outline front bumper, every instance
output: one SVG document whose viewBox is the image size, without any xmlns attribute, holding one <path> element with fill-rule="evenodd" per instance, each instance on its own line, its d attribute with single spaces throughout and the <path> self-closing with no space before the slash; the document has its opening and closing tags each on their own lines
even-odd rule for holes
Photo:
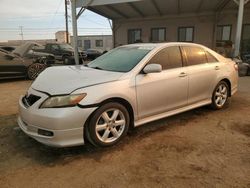
<svg viewBox="0 0 250 188">
<path fill-rule="evenodd" d="M 84 144 L 84 125 L 86 121 L 91 114 L 97 108 L 83 108 L 77 107 L 60 108 L 56 108 L 40 109 L 39 107 L 42 102 L 48 97 L 47 95 L 31 89 L 28 91 L 33 94 L 42 97 L 31 106 L 27 107 L 24 104 L 21 97 L 19 101 L 19 111 L 18 124 L 22 131 L 31 137 L 42 143 L 46 145 L 57 147 L 66 147 L 80 145 Z M 39 134 L 39 130 L 46 131 L 53 133 L 51 136 L 47 136 Z"/>
</svg>

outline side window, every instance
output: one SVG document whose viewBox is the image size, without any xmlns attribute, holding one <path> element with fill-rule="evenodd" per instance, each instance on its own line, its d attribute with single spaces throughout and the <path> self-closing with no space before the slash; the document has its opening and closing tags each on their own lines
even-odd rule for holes
<svg viewBox="0 0 250 188">
<path fill-rule="evenodd" d="M 205 53 L 205 52 L 202 48 L 198 47 L 188 46 L 184 46 L 183 48 L 186 53 L 188 66 L 196 65 L 201 64 L 207 63 L 207 59 Z"/>
<path fill-rule="evenodd" d="M 206 51 L 206 53 L 205 51 L 208 63 L 218 62 L 218 60 L 210 53 Z"/>
<path fill-rule="evenodd" d="M 162 50 L 155 55 L 150 61 L 151 65 L 152 63 L 157 64 L 161 64 L 163 69 L 164 70 L 173 68 L 177 68 L 182 67 L 182 59 L 180 51 L 180 48 L 176 46 L 172 47 L 168 47 Z"/>
<path fill-rule="evenodd" d="M 59 49 L 58 45 L 51 45 L 51 49 L 54 50 L 59 50 Z"/>
</svg>

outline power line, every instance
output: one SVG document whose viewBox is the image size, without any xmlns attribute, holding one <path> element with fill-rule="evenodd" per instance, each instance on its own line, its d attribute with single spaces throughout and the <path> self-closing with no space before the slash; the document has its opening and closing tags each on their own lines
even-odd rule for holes
<svg viewBox="0 0 250 188">
<path fill-rule="evenodd" d="M 57 8 L 52 18 L 50 24 L 49 22 L 49 27 L 53 22 L 55 17 L 59 10 L 59 8 L 60 8 L 63 1 L 64 0 L 61 0 L 59 3 Z"/>
</svg>

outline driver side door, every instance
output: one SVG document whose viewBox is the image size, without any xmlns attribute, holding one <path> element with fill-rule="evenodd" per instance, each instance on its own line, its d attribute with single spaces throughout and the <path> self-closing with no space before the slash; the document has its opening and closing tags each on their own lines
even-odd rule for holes
<svg viewBox="0 0 250 188">
<path fill-rule="evenodd" d="M 186 67 L 183 66 L 182 56 L 181 51 L 179 46 L 170 46 L 163 49 L 156 53 L 152 59 L 147 64 L 158 64 L 162 65 L 163 71 L 159 73 L 155 73 L 145 74 L 141 73 L 136 76 L 136 82 L 137 102 L 139 118 L 140 119 L 155 115 L 183 107 L 187 105 L 188 89 L 188 77 Z"/>
<path fill-rule="evenodd" d="M 3 78 L 10 78 L 19 77 L 23 77 L 26 75 L 26 71 L 27 69 L 24 63 L 22 58 L 16 57 L 9 55 L 6 53 L 0 51 L 0 79 Z"/>
</svg>

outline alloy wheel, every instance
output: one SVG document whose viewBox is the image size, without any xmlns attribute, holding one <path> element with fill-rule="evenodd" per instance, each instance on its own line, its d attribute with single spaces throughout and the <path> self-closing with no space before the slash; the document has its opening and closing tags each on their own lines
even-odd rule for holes
<svg viewBox="0 0 250 188">
<path fill-rule="evenodd" d="M 215 92 L 214 98 L 215 96 L 215 102 L 218 107 L 223 107 L 223 106 L 227 100 L 228 96 L 228 92 L 227 87 L 224 83 L 221 83 L 217 88 Z"/>
<path fill-rule="evenodd" d="M 99 140 L 104 143 L 109 143 L 114 142 L 121 137 L 125 129 L 126 124 L 126 120 L 125 116 L 121 110 L 114 108 L 110 109 L 109 109 L 103 112 L 97 120 L 96 122 L 95 129 L 96 135 Z"/>
</svg>

